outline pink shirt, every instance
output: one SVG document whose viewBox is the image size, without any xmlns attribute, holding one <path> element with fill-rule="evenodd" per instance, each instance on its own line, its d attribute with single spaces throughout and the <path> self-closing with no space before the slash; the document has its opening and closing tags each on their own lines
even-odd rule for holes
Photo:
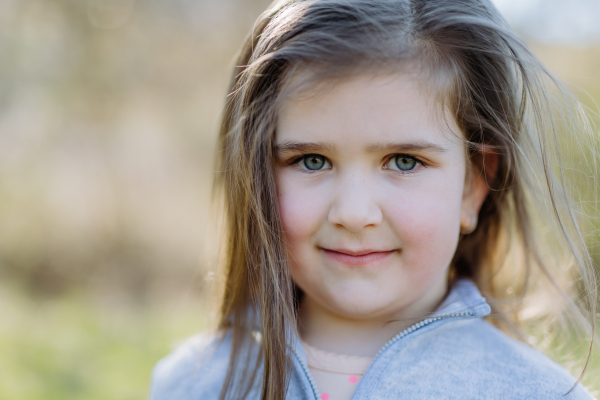
<svg viewBox="0 0 600 400">
<path fill-rule="evenodd" d="M 349 400 L 352 396 L 359 382 L 374 359 L 370 357 L 348 356 L 324 351 L 314 347 L 302 341 L 302 344 L 305 349 L 307 357 L 309 369 L 321 394 L 321 400 Z"/>
</svg>

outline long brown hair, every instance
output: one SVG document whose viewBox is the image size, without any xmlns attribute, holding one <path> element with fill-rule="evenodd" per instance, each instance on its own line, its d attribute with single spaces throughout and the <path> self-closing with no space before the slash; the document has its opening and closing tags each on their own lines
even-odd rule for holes
<svg viewBox="0 0 600 400">
<path fill-rule="evenodd" d="M 577 321 L 586 321 L 557 279 L 557 272 L 565 263 L 547 250 L 559 248 L 582 281 L 580 289 L 593 327 L 595 280 L 592 261 L 579 228 L 561 154 L 561 144 L 566 141 L 584 147 L 593 142 L 586 137 L 585 118 L 579 111 L 577 100 L 541 64 L 523 42 L 510 29 L 489 0 L 277 0 L 260 16 L 238 55 L 219 135 L 217 188 L 225 207 L 224 285 L 218 329 L 232 332 L 231 364 L 220 398 L 245 398 L 251 390 L 261 390 L 261 399 L 277 400 L 285 398 L 290 366 L 286 347 L 295 329 L 296 307 L 300 293 L 289 276 L 274 181 L 273 148 L 279 106 L 292 77 L 298 70 L 311 71 L 311 82 L 344 78 L 367 72 L 399 72 L 410 63 L 420 65 L 437 95 L 441 108 L 451 112 L 462 130 L 473 169 L 487 175 L 491 190 L 479 214 L 479 224 L 474 233 L 461 237 L 451 266 L 450 279 L 471 278 L 490 301 L 497 326 L 516 336 L 526 304 L 526 293 L 558 291 Z M 485 170 L 485 156 L 491 152 L 497 154 L 498 164 L 493 173 Z M 548 238 L 540 233 L 539 222 L 557 228 Z M 260 341 L 251 338 L 254 331 L 260 331 Z"/>
</svg>

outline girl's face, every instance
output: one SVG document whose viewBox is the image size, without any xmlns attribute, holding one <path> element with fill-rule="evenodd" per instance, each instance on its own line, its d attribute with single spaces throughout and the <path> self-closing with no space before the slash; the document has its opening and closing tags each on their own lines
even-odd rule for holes
<svg viewBox="0 0 600 400">
<path fill-rule="evenodd" d="M 461 216 L 464 220 L 476 215 L 488 189 L 478 176 L 466 182 L 466 156 L 459 129 L 450 117 L 445 125 L 436 115 L 434 99 L 414 76 L 403 75 L 361 76 L 284 101 L 277 126 L 276 145 L 276 183 L 283 228 L 288 247 L 292 278 L 313 305 L 341 317 L 356 319 L 414 317 L 434 310 L 446 293 L 447 272 L 459 239 Z"/>
</svg>

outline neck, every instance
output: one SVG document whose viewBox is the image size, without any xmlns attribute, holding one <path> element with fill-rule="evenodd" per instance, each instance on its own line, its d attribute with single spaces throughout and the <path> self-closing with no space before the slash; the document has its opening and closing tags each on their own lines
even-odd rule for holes
<svg viewBox="0 0 600 400">
<path fill-rule="evenodd" d="M 445 282 L 438 288 L 433 289 L 430 296 L 426 296 L 408 307 L 379 315 L 363 316 L 359 318 L 346 316 L 333 313 L 316 301 L 307 296 L 302 299 L 298 314 L 298 329 L 302 340 L 311 345 L 325 351 L 353 356 L 374 357 L 383 345 L 400 332 L 426 318 L 436 310 L 446 296 L 447 286 Z"/>
</svg>

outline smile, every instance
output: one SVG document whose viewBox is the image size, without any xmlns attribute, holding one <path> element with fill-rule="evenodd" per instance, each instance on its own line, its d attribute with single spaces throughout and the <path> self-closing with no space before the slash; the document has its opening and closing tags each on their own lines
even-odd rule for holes
<svg viewBox="0 0 600 400">
<path fill-rule="evenodd" d="M 328 258 L 334 261 L 347 265 L 357 266 L 362 265 L 366 265 L 380 262 L 385 260 L 397 250 L 383 251 L 365 250 L 356 252 L 340 249 L 333 250 L 322 248 L 323 251 Z"/>
</svg>

